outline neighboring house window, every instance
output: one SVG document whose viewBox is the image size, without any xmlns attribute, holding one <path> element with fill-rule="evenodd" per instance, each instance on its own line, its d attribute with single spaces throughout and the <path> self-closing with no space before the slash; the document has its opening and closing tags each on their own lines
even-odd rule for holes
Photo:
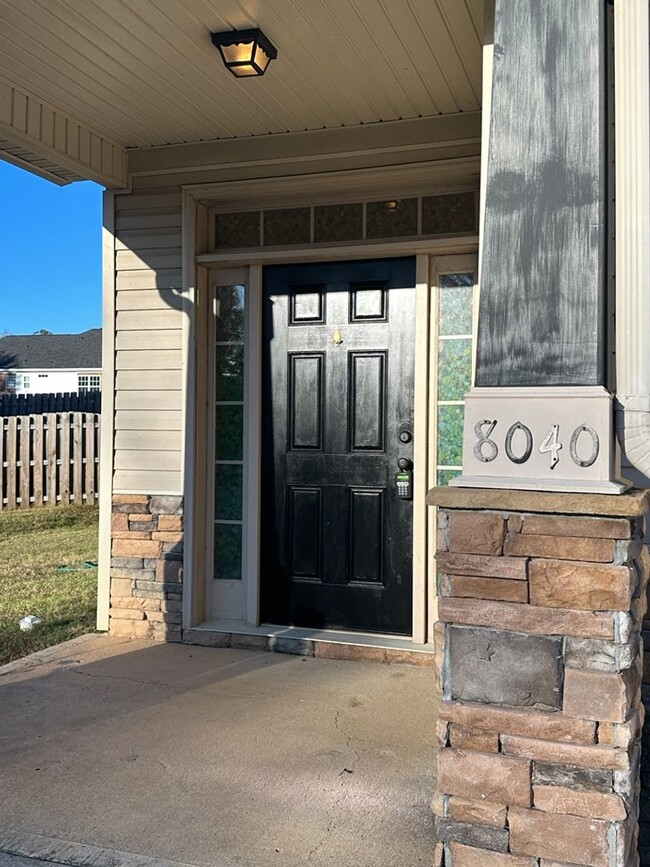
<svg viewBox="0 0 650 867">
<path fill-rule="evenodd" d="M 18 386 L 18 379 L 16 374 L 12 373 L 8 373 L 6 376 L 6 388 L 10 390 L 15 390 Z"/>
<path fill-rule="evenodd" d="M 29 389 L 31 385 L 31 380 L 30 376 L 26 375 L 23 375 L 22 386 L 23 390 Z"/>
<path fill-rule="evenodd" d="M 101 390 L 101 379 L 100 375 L 78 375 L 78 391 L 80 394 L 99 391 Z"/>
</svg>

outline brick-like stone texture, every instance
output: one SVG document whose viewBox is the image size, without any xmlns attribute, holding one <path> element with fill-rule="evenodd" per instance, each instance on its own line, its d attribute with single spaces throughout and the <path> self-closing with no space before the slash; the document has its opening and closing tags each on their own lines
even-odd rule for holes
<svg viewBox="0 0 650 867">
<path fill-rule="evenodd" d="M 525 603 L 529 601 L 528 585 L 525 581 L 493 578 L 483 578 L 470 576 L 450 575 L 442 575 L 440 594 L 450 596 L 501 601 Z"/>
<path fill-rule="evenodd" d="M 632 635 L 630 642 L 623 644 L 601 640 L 581 639 L 569 637 L 565 639 L 564 658 L 567 667 L 581 670 L 611 672 L 618 672 L 632 667 L 639 654 L 639 637 L 638 632 Z"/>
<path fill-rule="evenodd" d="M 501 578 L 515 580 L 527 580 L 527 559 L 506 557 L 441 552 L 436 556 L 438 573 L 455 574 L 468 576 Z"/>
<path fill-rule="evenodd" d="M 456 842 L 476 848 L 504 853 L 508 851 L 509 835 L 508 830 L 481 824 L 473 824 L 458 822 L 445 818 L 437 817 L 435 821 L 436 837 L 444 843 Z"/>
<path fill-rule="evenodd" d="M 634 684 L 630 684 L 629 675 L 567 669 L 564 688 L 564 711 L 572 716 L 615 723 L 625 723 L 633 697 Z"/>
<path fill-rule="evenodd" d="M 139 495 L 116 495 L 113 499 L 111 558 L 111 596 L 109 614 L 109 630 L 114 635 L 143 638 L 161 641 L 180 641 L 182 637 L 182 557 L 183 537 L 182 498 Z"/>
<path fill-rule="evenodd" d="M 483 626 L 536 635 L 565 635 L 577 637 L 615 639 L 615 617 L 609 613 L 547 608 L 520 604 L 445 597 L 439 599 L 438 608 L 439 617 L 443 622 L 479 626 Z"/>
<path fill-rule="evenodd" d="M 580 767 L 629 771 L 629 758 L 626 750 L 601 745 L 589 746 L 566 744 L 530 738 L 507 735 L 501 737 L 503 755 L 521 757 L 543 762 L 563 763 Z"/>
<path fill-rule="evenodd" d="M 538 862 L 536 858 L 519 857 L 514 855 L 491 852 L 452 843 L 448 847 L 451 858 L 451 867 L 538 867 Z"/>
<path fill-rule="evenodd" d="M 449 727 L 448 732 L 449 745 L 455 748 L 465 750 L 473 750 L 481 752 L 499 752 L 500 746 L 499 737 L 498 733 L 466 728 L 456 723 L 452 723 Z"/>
<path fill-rule="evenodd" d="M 529 567 L 530 601 L 532 605 L 588 610 L 592 611 L 629 610 L 636 581 L 634 571 L 628 566 L 601 565 L 593 563 L 571 562 L 552 559 L 531 560 Z"/>
<path fill-rule="evenodd" d="M 624 519 L 601 517 L 588 517 L 541 515 L 526 515 L 522 522 L 521 532 L 525 534 L 555 536 L 570 536 L 584 538 L 629 539 L 631 535 L 631 522 Z"/>
<path fill-rule="evenodd" d="M 440 719 L 459 724 L 469 729 L 495 731 L 504 734 L 519 735 L 555 741 L 591 745 L 596 743 L 595 732 L 596 726 L 593 721 L 571 719 L 562 714 L 529 711 L 455 701 L 442 701 L 439 708 Z"/>
<path fill-rule="evenodd" d="M 486 800 L 482 801 L 470 800 L 451 796 L 448 801 L 447 810 L 447 816 L 454 821 L 489 825 L 503 829 L 506 825 L 507 809 L 506 805 L 496 804 Z"/>
<path fill-rule="evenodd" d="M 487 800 L 509 805 L 530 806 L 532 802 L 531 762 L 521 759 L 515 759 L 497 755 L 463 751 L 446 748 L 439 752 L 438 785 L 440 791 L 471 800 Z"/>
<path fill-rule="evenodd" d="M 443 690 L 437 730 L 441 750 L 438 789 L 440 810 L 437 822 L 445 867 L 637 867 L 638 811 L 640 792 L 642 629 L 650 643 L 650 617 L 646 618 L 650 558 L 642 544 L 643 522 L 635 517 L 576 515 L 576 496 L 566 495 L 572 515 L 517 513 L 445 506 L 442 536 L 448 549 L 437 554 L 439 580 L 438 621 L 434 626 L 438 678 Z M 524 761 L 528 765 L 499 765 L 510 760 Z"/>
<path fill-rule="evenodd" d="M 564 560 L 600 562 L 604 563 L 613 561 L 615 550 L 615 541 L 610 539 L 587 539 L 580 537 L 513 534 L 508 534 L 504 544 L 504 554 L 515 557 L 531 557 L 554 558 Z"/>
<path fill-rule="evenodd" d="M 583 791 L 595 791 L 610 792 L 613 788 L 613 773 L 611 769 L 592 768 L 558 764 L 553 762 L 548 763 L 535 761 L 533 765 L 533 786 L 558 786 Z"/>
<path fill-rule="evenodd" d="M 510 831 L 510 849 L 515 854 L 557 859 L 591 867 L 611 867 L 609 855 L 608 832 L 610 823 L 601 820 L 562 815 L 554 815 L 535 810 L 524 810 L 514 807 L 509 810 L 508 818 Z"/>
<path fill-rule="evenodd" d="M 457 511 L 449 513 L 447 530 L 448 550 L 454 552 L 470 553 L 492 555 L 498 555 L 502 553 L 506 522 L 502 515 L 490 513 L 482 513 L 478 515 L 472 512 Z"/>
<path fill-rule="evenodd" d="M 623 820 L 628 816 L 622 798 L 615 794 L 583 791 L 578 791 L 568 788 L 553 786 L 533 786 L 533 802 L 535 809 L 554 814 L 568 814 L 582 817 L 616 821 Z"/>
</svg>

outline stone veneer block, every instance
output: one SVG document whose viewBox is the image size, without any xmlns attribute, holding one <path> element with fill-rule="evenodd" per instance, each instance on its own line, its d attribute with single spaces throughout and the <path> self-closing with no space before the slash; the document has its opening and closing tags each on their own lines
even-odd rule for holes
<svg viewBox="0 0 650 867">
<path fill-rule="evenodd" d="M 482 849 L 504 853 L 508 852 L 509 834 L 508 830 L 487 825 L 456 822 L 446 818 L 436 817 L 435 821 L 436 835 L 439 840 L 445 843 L 455 842 Z"/>
<path fill-rule="evenodd" d="M 509 556 L 538 557 L 551 557 L 562 560 L 602 562 L 610 562 L 614 559 L 615 547 L 614 539 L 595 539 L 575 537 L 531 535 L 519 534 L 508 534 L 504 544 L 504 553 Z"/>
<path fill-rule="evenodd" d="M 531 710 L 509 709 L 500 707 L 465 703 L 458 701 L 442 701 L 439 707 L 439 715 L 440 719 L 472 729 L 494 731 L 503 734 L 522 735 L 534 738 L 587 745 L 593 745 L 596 741 L 596 722 L 570 718 L 564 714 L 539 712 Z"/>
<path fill-rule="evenodd" d="M 142 504 L 147 505 L 149 501 L 149 495 L 143 494 L 113 494 L 112 500 L 113 505 L 132 504 Z"/>
<path fill-rule="evenodd" d="M 632 536 L 630 522 L 624 519 L 600 517 L 588 517 L 536 515 L 525 515 L 521 530 L 523 534 L 561 536 L 571 536 L 585 538 L 628 539 Z"/>
<path fill-rule="evenodd" d="M 499 752 L 499 733 L 468 729 L 456 723 L 452 723 L 449 727 L 448 736 L 450 746 L 458 749 L 479 751 L 480 752 Z"/>
<path fill-rule="evenodd" d="M 118 538 L 113 541 L 112 548 L 112 552 L 115 556 L 136 557 L 146 557 L 157 558 L 160 552 L 160 543 L 156 541 L 141 539 L 122 539 Z"/>
<path fill-rule="evenodd" d="M 438 573 L 455 574 L 469 576 L 499 578 L 514 580 L 527 580 L 527 560 L 523 558 L 504 557 L 446 552 L 439 552 L 436 557 Z"/>
<path fill-rule="evenodd" d="M 551 708 L 560 707 L 563 668 L 561 639 L 501 632 L 494 630 L 449 626 L 448 631 L 448 680 L 445 691 L 451 698 L 483 703 L 525 707 L 540 706 Z M 583 714 L 570 714 L 577 717 Z"/>
<path fill-rule="evenodd" d="M 517 580 L 501 579 L 454 575 L 442 575 L 440 594 L 456 597 L 472 598 L 523 603 L 528 603 L 529 597 L 528 582 Z"/>
<path fill-rule="evenodd" d="M 614 639 L 615 635 L 613 617 L 610 613 L 592 612 L 570 609 L 552 609 L 522 604 L 443 597 L 438 601 L 438 616 L 443 622 L 496 628 L 521 633 L 528 633 L 536 635 L 566 635 L 576 637 Z"/>
<path fill-rule="evenodd" d="M 509 854 L 490 852 L 453 843 L 448 848 L 452 860 L 450 867 L 537 867 L 538 863 L 537 858 L 520 857 Z"/>
<path fill-rule="evenodd" d="M 635 517 L 644 517 L 650 510 L 650 490 L 632 490 L 622 495 L 595 494 L 517 490 L 490 488 L 462 488 L 447 485 L 433 488 L 427 493 L 426 502 L 444 509 L 459 509 L 476 511 L 489 510 L 512 512 L 551 514 L 555 516 L 574 515 L 584 516 Z"/>
<path fill-rule="evenodd" d="M 579 867 L 574 863 L 562 862 L 554 860 L 550 860 L 543 858 L 539 862 L 540 867 Z"/>
<path fill-rule="evenodd" d="M 586 792 L 575 791 L 569 788 L 550 786 L 533 786 L 533 801 L 535 809 L 554 814 L 568 814 L 581 817 L 616 821 L 626 819 L 627 813 L 622 799 L 614 793 Z"/>
<path fill-rule="evenodd" d="M 564 657 L 566 666 L 570 668 L 585 669 L 594 671 L 615 672 L 632 667 L 638 655 L 640 647 L 638 635 L 634 635 L 629 643 L 623 644 L 618 644 L 608 641 L 585 639 L 569 638 L 565 639 Z"/>
<path fill-rule="evenodd" d="M 500 828 L 504 828 L 506 824 L 507 806 L 486 801 L 469 800 L 453 796 L 448 799 L 447 816 L 454 821 L 489 825 Z"/>
<path fill-rule="evenodd" d="M 611 792 L 613 785 L 613 773 L 611 769 L 588 768 L 535 761 L 533 765 L 533 772 L 532 776 L 533 786 L 553 786 L 564 787 L 576 790 Z"/>
<path fill-rule="evenodd" d="M 570 744 L 561 744 L 556 742 L 510 735 L 504 735 L 501 739 L 503 754 L 507 756 L 520 757 L 542 762 L 551 762 L 587 768 L 595 768 L 628 771 L 630 767 L 629 757 L 626 750 L 599 745 L 589 746 Z"/>
<path fill-rule="evenodd" d="M 510 847 L 513 854 L 559 859 L 588 867 L 610 867 L 608 835 L 610 823 L 600 820 L 563 815 L 554 815 L 534 810 L 522 810 L 514 807 L 509 810 Z"/>
<path fill-rule="evenodd" d="M 114 512 L 111 516 L 111 532 L 127 532 L 129 528 L 129 517 L 127 513 Z"/>
<path fill-rule="evenodd" d="M 501 515 L 490 513 L 483 513 L 478 516 L 474 513 L 458 511 L 450 513 L 447 528 L 448 550 L 454 552 L 470 553 L 492 555 L 498 555 L 502 553 L 505 530 L 505 520 Z"/>
<path fill-rule="evenodd" d="M 440 751 L 438 762 L 438 790 L 447 794 L 455 795 L 471 800 L 483 799 L 509 805 L 530 806 L 532 802 L 531 771 L 531 763 L 524 759 L 474 752 L 467 752 L 447 748 Z"/>
<path fill-rule="evenodd" d="M 129 578 L 111 577 L 110 586 L 111 596 L 122 597 L 128 596 L 132 593 L 133 583 Z"/>
<path fill-rule="evenodd" d="M 530 561 L 529 568 L 530 601 L 532 605 L 601 611 L 615 610 L 624 611 L 629 610 L 636 581 L 634 570 L 627 566 L 617 566 L 549 559 L 539 559 Z"/>
<path fill-rule="evenodd" d="M 567 669 L 565 678 L 564 695 L 564 711 L 572 716 L 614 723 L 625 723 L 632 698 L 630 679 L 618 674 Z"/>
</svg>

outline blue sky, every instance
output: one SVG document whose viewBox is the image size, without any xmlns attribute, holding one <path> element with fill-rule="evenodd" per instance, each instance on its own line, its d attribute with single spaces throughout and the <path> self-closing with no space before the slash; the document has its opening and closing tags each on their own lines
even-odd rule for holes
<svg viewBox="0 0 650 867">
<path fill-rule="evenodd" d="M 56 333 L 74 333 L 101 326 L 101 186 L 90 182 L 82 182 L 60 187 L 0 160 L 0 333 L 27 334 L 43 329 Z"/>
</svg>

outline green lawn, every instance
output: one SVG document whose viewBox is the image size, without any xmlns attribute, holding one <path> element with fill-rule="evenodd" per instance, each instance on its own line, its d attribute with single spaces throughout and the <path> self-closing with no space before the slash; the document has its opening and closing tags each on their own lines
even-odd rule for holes
<svg viewBox="0 0 650 867">
<path fill-rule="evenodd" d="M 95 626 L 97 568 L 88 568 L 88 562 L 97 563 L 98 511 L 92 506 L 59 506 L 20 511 L 0 512 L 0 665 L 35 651 L 61 642 L 93 630 Z M 42 617 L 44 623 L 27 632 L 21 632 L 18 621 L 29 613 Z"/>
</svg>

